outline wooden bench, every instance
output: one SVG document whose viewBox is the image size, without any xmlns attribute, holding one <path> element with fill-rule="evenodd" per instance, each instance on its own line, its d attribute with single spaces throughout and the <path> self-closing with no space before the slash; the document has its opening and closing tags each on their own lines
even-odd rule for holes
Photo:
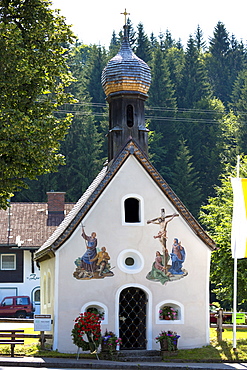
<svg viewBox="0 0 247 370">
<path fill-rule="evenodd" d="M 14 330 L 0 330 L 0 345 L 10 345 L 11 347 L 11 357 L 14 357 L 14 352 L 15 346 L 16 344 L 23 345 L 24 343 L 24 339 L 30 338 L 34 338 L 38 339 L 41 343 L 41 348 L 44 349 L 44 344 L 47 338 L 48 339 L 52 339 L 53 336 L 50 334 L 44 334 L 44 332 L 40 332 L 40 334 L 26 334 L 25 335 L 24 330 L 16 330 L 12 329 Z"/>
<path fill-rule="evenodd" d="M 14 349 L 16 344 L 24 344 L 24 338 L 22 337 L 24 334 L 24 330 L 0 330 L 0 345 L 10 345 L 11 347 L 11 357 L 14 357 Z"/>
</svg>

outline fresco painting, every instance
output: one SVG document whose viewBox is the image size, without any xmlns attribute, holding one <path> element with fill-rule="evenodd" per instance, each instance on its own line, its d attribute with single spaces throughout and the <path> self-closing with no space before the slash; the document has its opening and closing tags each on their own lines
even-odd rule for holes
<svg viewBox="0 0 247 370">
<path fill-rule="evenodd" d="M 85 245 L 86 249 L 82 257 L 78 257 L 75 262 L 76 269 L 73 275 L 76 279 L 86 280 L 91 279 L 102 279 L 105 277 L 113 276 L 115 274 L 111 270 L 111 266 L 109 261 L 110 257 L 107 251 L 105 246 L 102 246 L 99 250 L 96 232 L 92 232 L 91 235 L 86 235 L 84 226 L 82 226 L 82 236 L 85 241 Z"/>
<path fill-rule="evenodd" d="M 162 252 L 156 251 L 155 259 L 152 265 L 151 271 L 147 274 L 146 278 L 153 281 L 158 282 L 164 285 L 169 281 L 173 281 L 178 280 L 189 274 L 183 267 L 186 255 L 185 249 L 182 245 L 178 238 L 174 238 L 170 254 L 167 247 L 168 236 L 167 238 L 167 226 L 174 218 L 180 216 L 175 213 L 171 215 L 166 215 L 163 207 L 161 210 L 161 216 L 151 220 L 147 220 L 147 224 L 158 224 L 160 227 L 159 233 L 153 237 L 156 239 L 158 239 L 161 245 Z"/>
</svg>

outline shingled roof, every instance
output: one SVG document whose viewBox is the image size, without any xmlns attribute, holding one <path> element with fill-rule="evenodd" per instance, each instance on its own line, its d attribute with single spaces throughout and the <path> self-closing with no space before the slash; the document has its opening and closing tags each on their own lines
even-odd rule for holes
<svg viewBox="0 0 247 370">
<path fill-rule="evenodd" d="M 121 152 L 109 166 L 105 166 L 87 190 L 78 201 L 70 212 L 46 242 L 41 247 L 36 253 L 35 260 L 41 260 L 55 254 L 55 251 L 68 239 L 83 219 L 92 206 L 99 197 L 129 156 L 133 155 L 144 168 L 157 185 L 166 196 L 194 232 L 212 251 L 217 247 L 214 242 L 207 234 L 196 220 L 183 204 L 170 187 L 149 161 L 146 156 L 131 137 Z"/>
<path fill-rule="evenodd" d="M 48 210 L 48 204 L 46 203 L 12 202 L 10 208 L 6 210 L 0 210 L 0 246 L 15 246 L 19 243 L 22 248 L 38 249 L 49 237 L 52 233 L 56 230 L 57 226 L 47 226 Z M 67 215 L 74 205 L 74 203 L 65 203 L 64 209 L 65 211 L 65 215 Z"/>
</svg>

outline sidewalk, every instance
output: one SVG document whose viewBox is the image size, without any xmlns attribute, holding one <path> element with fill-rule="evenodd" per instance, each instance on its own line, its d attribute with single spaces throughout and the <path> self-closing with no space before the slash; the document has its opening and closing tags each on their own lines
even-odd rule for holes
<svg viewBox="0 0 247 370">
<path fill-rule="evenodd" d="M 111 369 L 142 370 L 158 369 L 177 370 L 185 370 L 189 369 L 198 370 L 212 370 L 210 369 L 228 370 L 235 369 L 240 370 L 247 369 L 247 363 L 198 363 L 156 362 L 121 362 L 92 359 L 84 359 L 54 358 L 19 357 L 0 357 L 0 368 L 8 366 L 23 367 L 35 367 L 39 368 L 43 367 L 48 368 L 70 368 L 93 369 Z"/>
</svg>

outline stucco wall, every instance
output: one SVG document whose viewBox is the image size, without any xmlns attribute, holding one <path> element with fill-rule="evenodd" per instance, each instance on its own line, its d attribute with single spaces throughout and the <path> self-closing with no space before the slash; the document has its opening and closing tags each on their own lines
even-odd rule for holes
<svg viewBox="0 0 247 370">
<path fill-rule="evenodd" d="M 56 319 L 56 314 L 54 310 L 56 297 L 55 294 L 55 265 L 56 261 L 55 258 L 51 258 L 41 262 L 40 264 L 41 284 L 41 297 L 40 295 L 41 301 L 41 314 L 47 314 L 51 315 L 53 324 L 52 323 L 52 328 L 51 332 L 46 332 L 53 335 L 54 329 L 54 323 Z"/>
<path fill-rule="evenodd" d="M 52 261 L 44 261 L 41 273 L 49 268 L 55 278 L 55 300 L 54 311 L 55 333 L 54 349 L 64 352 L 76 352 L 76 347 L 72 344 L 71 333 L 73 321 L 87 302 L 95 301 L 104 304 L 108 311 L 108 320 L 102 323 L 102 332 L 106 329 L 118 332 L 118 297 L 123 287 L 132 286 L 140 287 L 146 292 L 148 300 L 147 307 L 147 349 L 158 348 L 154 337 L 162 330 L 170 329 L 178 332 L 181 337 L 179 341 L 179 348 L 198 347 L 208 344 L 209 338 L 208 307 L 208 286 L 210 255 L 209 249 L 193 232 L 181 216 L 174 218 L 168 225 L 168 237 L 167 246 L 170 253 L 174 236 L 180 240 L 186 251 L 186 257 L 183 267 L 188 271 L 188 275 L 177 281 L 169 282 L 165 285 L 145 279 L 150 270 L 155 257 L 156 250 L 162 250 L 158 239 L 152 238 L 159 232 L 159 225 L 147 224 L 147 220 L 160 216 L 160 208 L 165 208 L 167 214 L 172 214 L 176 211 L 164 195 L 139 164 L 134 157 L 129 157 L 102 195 L 84 219 L 85 230 L 88 235 L 93 231 L 97 232 L 98 248 L 105 246 L 111 258 L 114 276 L 102 279 L 78 280 L 72 276 L 75 269 L 74 261 L 85 252 L 85 243 L 81 235 L 81 228 L 77 229 L 73 234 L 56 253 L 56 271 Z M 128 195 L 135 195 L 141 198 L 143 210 L 143 222 L 137 225 L 123 225 L 123 198 Z M 182 316 L 179 324 L 175 322 L 160 323 L 157 317 L 157 308 L 162 301 L 176 302 L 181 306 Z M 118 259 L 120 254 L 125 250 L 137 250 L 143 258 L 143 265 L 138 273 L 128 273 L 121 270 Z M 52 311 L 52 307 L 46 309 L 47 313 Z"/>
</svg>

